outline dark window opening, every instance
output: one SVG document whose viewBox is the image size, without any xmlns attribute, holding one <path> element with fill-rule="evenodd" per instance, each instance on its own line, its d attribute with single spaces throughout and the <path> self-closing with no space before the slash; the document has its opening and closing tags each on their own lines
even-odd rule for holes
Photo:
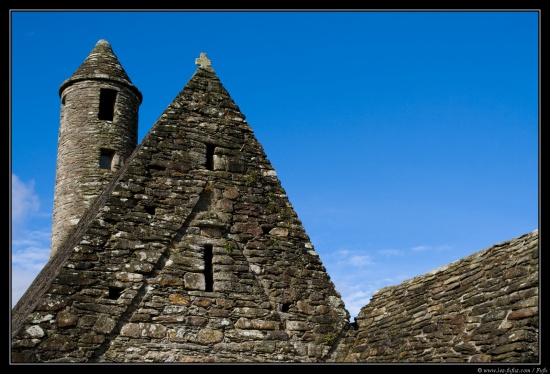
<svg viewBox="0 0 550 374">
<path fill-rule="evenodd" d="M 204 247 L 204 265 L 205 287 L 205 291 L 209 292 L 213 291 L 213 271 L 212 266 L 213 250 L 213 246 L 210 244 L 206 244 Z"/>
<path fill-rule="evenodd" d="M 156 207 L 154 206 L 144 206 L 145 211 L 149 214 L 152 215 L 154 215 L 156 210 Z"/>
<path fill-rule="evenodd" d="M 124 290 L 124 288 L 119 287 L 109 286 L 109 290 L 108 299 L 115 300 L 117 300 L 121 295 Z"/>
<path fill-rule="evenodd" d="M 100 153 L 99 165 L 101 169 L 111 170 L 112 168 L 112 163 L 115 153 L 115 151 L 110 149 L 102 149 L 101 148 Z"/>
<path fill-rule="evenodd" d="M 215 146 L 211 144 L 206 144 L 206 165 L 205 165 L 208 170 L 214 170 L 214 163 L 213 158 L 214 154 Z"/>
<path fill-rule="evenodd" d="M 147 166 L 149 171 L 154 170 L 162 171 L 166 170 L 166 167 L 160 165 L 154 164 L 152 164 Z"/>
<path fill-rule="evenodd" d="M 291 303 L 283 303 L 281 310 L 283 312 L 288 312 L 290 308 Z"/>
<path fill-rule="evenodd" d="M 116 100 L 117 92 L 116 90 L 108 89 L 104 89 L 102 88 L 100 92 L 99 108 L 98 119 L 103 120 L 112 121 L 114 117 L 115 104 Z"/>
<path fill-rule="evenodd" d="M 166 169 L 166 167 L 154 164 L 152 164 L 147 166 L 147 169 L 150 175 L 154 177 L 165 174 L 164 172 Z"/>
</svg>

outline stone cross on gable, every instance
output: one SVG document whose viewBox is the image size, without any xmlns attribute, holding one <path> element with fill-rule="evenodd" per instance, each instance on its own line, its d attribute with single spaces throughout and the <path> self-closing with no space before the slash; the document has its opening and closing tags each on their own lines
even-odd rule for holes
<svg viewBox="0 0 550 374">
<path fill-rule="evenodd" d="M 211 68 L 212 62 L 207 58 L 207 54 L 203 52 L 201 52 L 199 58 L 196 58 L 195 63 L 197 66 L 198 64 L 200 68 Z"/>
</svg>

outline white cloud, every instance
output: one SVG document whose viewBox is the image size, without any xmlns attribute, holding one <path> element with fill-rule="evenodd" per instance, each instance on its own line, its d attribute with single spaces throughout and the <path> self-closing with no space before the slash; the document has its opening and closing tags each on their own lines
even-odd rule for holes
<svg viewBox="0 0 550 374">
<path fill-rule="evenodd" d="M 353 254 L 353 252 L 349 250 L 345 249 L 341 249 L 337 251 L 332 255 L 340 258 L 347 257 L 351 254 Z"/>
<path fill-rule="evenodd" d="M 388 257 L 390 256 L 394 256 L 403 255 L 403 251 L 394 249 L 383 249 L 385 250 L 380 250 L 377 252 Z"/>
<path fill-rule="evenodd" d="M 448 251 L 453 249 L 454 247 L 450 245 L 444 244 L 446 245 L 442 245 L 437 248 L 438 250 L 443 251 Z"/>
<path fill-rule="evenodd" d="M 39 215 L 40 202 L 38 197 L 34 191 L 34 182 L 25 183 L 21 181 L 17 175 L 12 174 L 11 197 L 11 220 L 12 224 L 11 249 L 11 287 L 12 307 L 17 302 L 30 285 L 49 259 L 51 230 L 47 230 L 31 231 L 26 228 L 31 220 Z"/>
<path fill-rule="evenodd" d="M 34 193 L 34 182 L 32 181 L 27 184 L 23 183 L 16 174 L 12 174 L 12 181 L 11 192 L 12 196 L 11 205 L 11 209 L 12 231 L 15 232 L 23 227 L 26 219 L 39 211 L 40 205 L 38 196 Z"/>
<path fill-rule="evenodd" d="M 421 246 L 417 246 L 412 248 L 413 251 L 425 251 L 431 249 L 431 247 L 422 245 Z"/>
<path fill-rule="evenodd" d="M 11 274 L 12 307 L 14 306 L 30 285 L 34 279 L 42 269 L 49 259 L 50 249 L 50 232 L 46 231 L 20 231 L 12 241 Z"/>
<path fill-rule="evenodd" d="M 351 292 L 344 297 L 342 297 L 344 300 L 346 309 L 350 312 L 352 322 L 355 317 L 357 317 L 361 309 L 368 304 L 372 296 L 373 291 L 358 290 L 354 292 Z"/>
<path fill-rule="evenodd" d="M 34 271 L 21 269 L 12 270 L 11 279 L 11 297 L 12 307 L 14 307 L 19 300 L 26 291 L 36 277 L 38 273 Z"/>
<path fill-rule="evenodd" d="M 375 263 L 372 261 L 372 256 L 366 255 L 354 255 L 350 257 L 348 261 L 350 265 L 355 266 L 360 266 L 371 265 Z"/>
<path fill-rule="evenodd" d="M 440 252 L 441 251 L 448 251 L 454 248 L 453 247 L 453 246 L 446 244 L 441 245 L 436 247 L 434 247 L 423 245 L 417 246 L 412 248 L 412 251 L 418 252 L 419 251 L 424 251 L 431 250 Z"/>
<path fill-rule="evenodd" d="M 338 267 L 345 266 L 363 266 L 375 264 L 374 263 L 371 255 L 361 255 L 355 254 L 356 252 L 346 249 L 342 249 L 326 257 L 330 257 L 335 258 L 334 262 Z M 330 260 L 328 261 L 324 261 L 328 263 Z"/>
<path fill-rule="evenodd" d="M 25 231 L 20 234 L 28 237 L 25 239 L 18 239 L 12 240 L 12 267 L 18 267 L 30 269 L 36 269 L 40 270 L 48 259 L 50 250 L 49 246 L 50 234 L 49 232 L 29 231 Z"/>
<path fill-rule="evenodd" d="M 337 290 L 339 291 L 347 309 L 350 313 L 352 319 L 358 315 L 362 307 L 366 306 L 370 301 L 374 292 L 386 287 L 398 285 L 404 281 L 411 278 L 410 274 L 399 273 L 389 277 L 381 275 L 385 272 L 381 272 L 379 267 L 371 267 L 373 266 L 360 269 L 354 269 L 354 271 L 350 271 L 338 269 L 329 272 L 333 281 L 337 286 Z"/>
</svg>

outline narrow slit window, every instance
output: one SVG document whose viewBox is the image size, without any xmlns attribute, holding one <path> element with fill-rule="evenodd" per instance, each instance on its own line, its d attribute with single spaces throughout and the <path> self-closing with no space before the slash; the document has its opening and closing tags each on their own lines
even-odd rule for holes
<svg viewBox="0 0 550 374">
<path fill-rule="evenodd" d="M 213 270 L 212 266 L 213 250 L 213 246 L 210 244 L 206 244 L 204 247 L 204 265 L 205 287 L 205 291 L 209 292 L 213 292 Z"/>
<path fill-rule="evenodd" d="M 213 162 L 215 146 L 211 144 L 206 144 L 206 168 L 209 170 L 214 170 L 214 160 Z"/>
<path fill-rule="evenodd" d="M 289 312 L 290 306 L 292 304 L 288 303 L 283 303 L 282 306 L 281 311 L 287 313 L 285 312 Z"/>
<path fill-rule="evenodd" d="M 124 290 L 124 288 L 119 287 L 109 286 L 109 290 L 108 299 L 115 300 L 117 300 L 121 295 Z"/>
<path fill-rule="evenodd" d="M 115 150 L 105 149 L 101 149 L 99 163 L 99 165 L 101 169 L 110 170 L 112 169 L 112 162 L 115 154 Z"/>
<path fill-rule="evenodd" d="M 100 92 L 99 108 L 98 117 L 101 120 L 113 121 L 114 115 L 117 92 L 116 90 L 108 89 L 104 89 L 102 88 Z"/>
</svg>

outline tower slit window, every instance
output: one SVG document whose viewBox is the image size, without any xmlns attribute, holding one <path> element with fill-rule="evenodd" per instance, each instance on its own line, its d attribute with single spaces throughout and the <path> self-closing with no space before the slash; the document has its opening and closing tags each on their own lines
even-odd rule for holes
<svg viewBox="0 0 550 374">
<path fill-rule="evenodd" d="M 112 170 L 112 167 L 113 159 L 115 155 L 115 151 L 111 149 L 104 149 L 103 147 L 100 151 L 99 166 L 102 169 L 108 170 Z"/>
<path fill-rule="evenodd" d="M 99 107 L 98 118 L 101 120 L 113 121 L 115 108 L 115 104 L 117 95 L 117 91 L 112 89 L 106 89 L 102 88 L 100 91 Z"/>
<path fill-rule="evenodd" d="M 205 287 L 205 291 L 209 292 L 213 292 L 213 269 L 212 265 L 213 253 L 213 246 L 210 244 L 206 244 L 204 247 L 204 265 Z"/>
<path fill-rule="evenodd" d="M 211 144 L 206 144 L 206 165 L 205 165 L 208 170 L 214 170 L 214 161 L 213 161 L 215 146 Z"/>
</svg>

